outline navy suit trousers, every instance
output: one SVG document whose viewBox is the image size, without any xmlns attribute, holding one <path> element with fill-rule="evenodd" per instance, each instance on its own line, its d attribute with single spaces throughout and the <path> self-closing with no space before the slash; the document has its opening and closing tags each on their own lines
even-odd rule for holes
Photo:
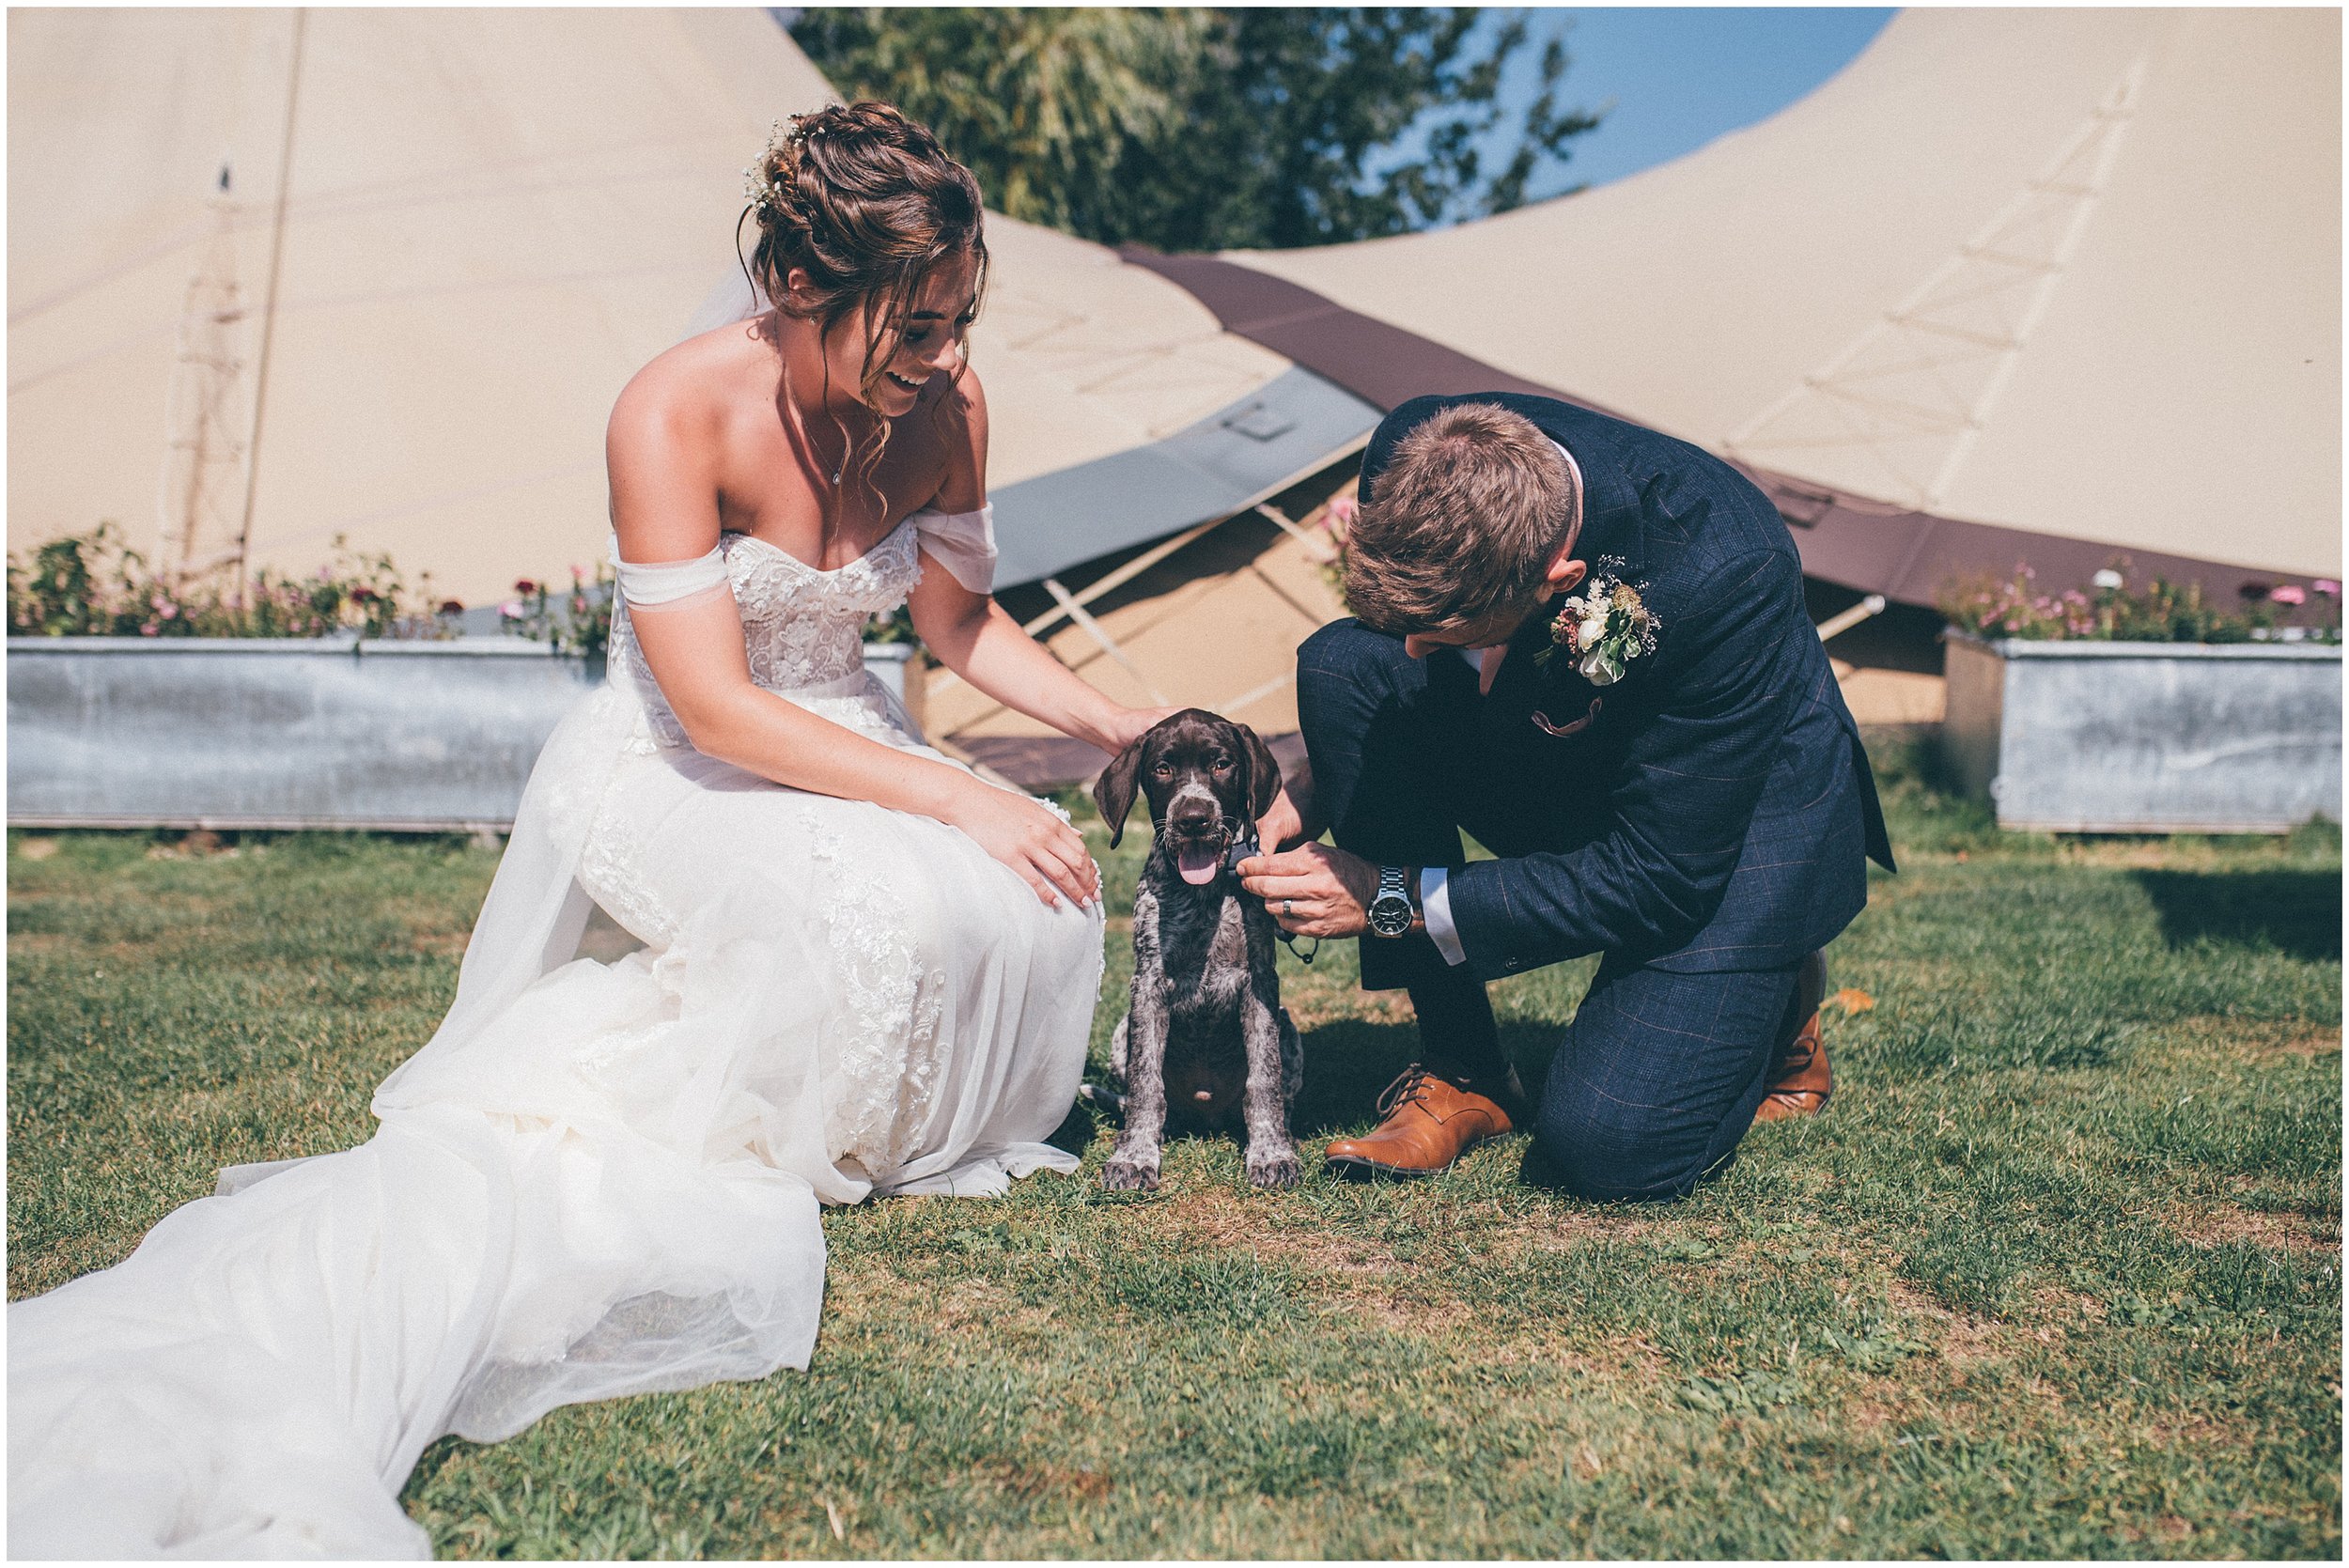
<svg viewBox="0 0 2349 1568">
<path fill-rule="evenodd" d="M 1779 1043 L 1790 1034 L 1798 965 L 1730 971 L 1679 972 L 1610 955 L 1558 1045 L 1533 1128 L 1539 1158 L 1529 1166 L 1585 1197 L 1650 1199 L 1681 1196 L 1729 1162 L 1765 1092 Z M 1413 660 L 1396 639 L 1346 620 L 1322 629 L 1299 649 L 1299 703 L 1315 803 L 1340 848 L 1382 864 L 1459 866 L 1462 829 L 1503 858 L 1570 848 L 1575 826 L 1562 821 L 1552 803 L 1576 792 L 1540 770 L 1571 765 L 1571 751 L 1512 744 L 1530 722 L 1497 722 L 1468 660 L 1449 650 Z M 1361 939 L 1364 988 L 1408 987 L 1420 1021 L 1423 1057 L 1458 1082 L 1489 1087 L 1504 1070 L 1484 984 L 1465 966 L 1449 966 L 1426 936 Z"/>
</svg>

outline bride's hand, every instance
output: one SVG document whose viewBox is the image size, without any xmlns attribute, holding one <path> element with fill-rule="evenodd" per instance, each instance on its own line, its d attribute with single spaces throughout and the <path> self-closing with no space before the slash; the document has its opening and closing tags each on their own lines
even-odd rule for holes
<svg viewBox="0 0 2349 1568">
<path fill-rule="evenodd" d="M 1114 757 L 1160 722 L 1185 709 L 1175 706 L 1119 709 L 1102 724 L 1101 748 Z"/>
<path fill-rule="evenodd" d="M 973 780 L 943 819 L 972 838 L 980 847 L 1021 877 L 1048 907 L 1057 908 L 1062 897 L 1081 906 L 1098 898 L 1098 875 L 1080 835 L 1049 808 L 1023 795 Z"/>
</svg>

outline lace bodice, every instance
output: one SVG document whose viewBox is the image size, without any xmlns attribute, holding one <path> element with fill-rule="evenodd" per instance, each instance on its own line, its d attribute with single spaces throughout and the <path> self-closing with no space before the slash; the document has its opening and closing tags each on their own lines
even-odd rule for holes
<svg viewBox="0 0 2349 1568">
<path fill-rule="evenodd" d="M 760 687 L 786 696 L 830 699 L 850 695 L 863 673 L 862 637 L 869 619 L 901 605 L 922 576 L 918 533 L 910 517 L 863 555 L 832 570 L 821 570 L 753 536 L 728 533 L 721 540 L 728 579 L 740 614 L 752 679 Z M 652 736 L 661 745 L 685 745 L 687 737 L 644 660 L 623 598 L 616 595 L 607 660 L 610 681 L 633 692 L 643 704 Z"/>
</svg>

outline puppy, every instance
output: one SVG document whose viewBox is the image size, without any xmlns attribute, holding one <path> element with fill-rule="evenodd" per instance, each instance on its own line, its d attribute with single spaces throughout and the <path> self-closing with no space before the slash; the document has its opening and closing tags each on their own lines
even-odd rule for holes
<svg viewBox="0 0 2349 1568">
<path fill-rule="evenodd" d="M 1204 1131 L 1245 1130 L 1247 1176 L 1256 1187 L 1293 1187 L 1302 1170 L 1286 1124 L 1300 1080 L 1303 1062 L 1298 1033 L 1279 1001 L 1274 923 L 1261 900 L 1244 893 L 1232 868 L 1236 846 L 1253 851 L 1255 823 L 1280 792 L 1280 767 L 1252 730 L 1204 710 L 1188 709 L 1155 725 L 1113 760 L 1096 785 L 1095 798 L 1117 845 L 1138 785 L 1146 796 L 1156 837 L 1141 876 L 1133 910 L 1134 968 L 1129 1010 L 1112 1038 L 1112 1069 L 1127 1087 L 1126 1125 L 1103 1172 L 1111 1189 L 1152 1189 L 1159 1183 L 1161 1139 L 1169 1125 Z"/>
</svg>

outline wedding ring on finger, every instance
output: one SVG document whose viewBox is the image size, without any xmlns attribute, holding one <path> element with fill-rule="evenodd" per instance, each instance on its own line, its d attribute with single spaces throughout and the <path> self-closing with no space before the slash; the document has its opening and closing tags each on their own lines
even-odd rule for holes
<svg viewBox="0 0 2349 1568">
<path fill-rule="evenodd" d="M 1293 900 L 1284 896 L 1282 902 L 1282 913 L 1284 919 L 1293 917 Z"/>
</svg>

